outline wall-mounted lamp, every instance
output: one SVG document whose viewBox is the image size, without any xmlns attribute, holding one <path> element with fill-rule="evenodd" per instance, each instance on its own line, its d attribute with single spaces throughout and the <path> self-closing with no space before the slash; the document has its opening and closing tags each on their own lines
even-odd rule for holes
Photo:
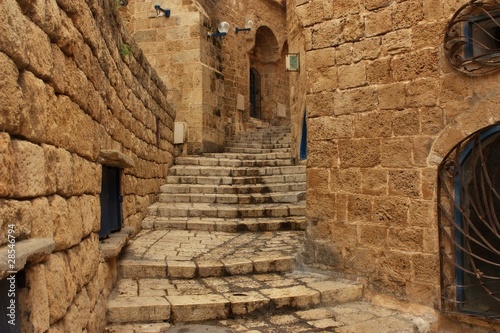
<svg viewBox="0 0 500 333">
<path fill-rule="evenodd" d="M 244 31 L 249 32 L 252 28 L 254 24 L 253 21 L 249 20 L 248 20 L 245 25 L 245 28 L 240 28 L 236 27 L 235 32 L 237 33 L 241 31 Z"/>
<path fill-rule="evenodd" d="M 164 9 L 159 5 L 155 5 L 154 8 L 156 11 L 157 17 L 165 16 L 166 18 L 170 17 L 171 12 L 170 9 Z"/>
<path fill-rule="evenodd" d="M 212 33 L 214 34 L 209 33 L 207 34 L 211 37 L 222 37 L 226 36 L 227 32 L 229 31 L 230 27 L 229 23 L 224 21 L 225 22 L 220 22 L 217 27 L 218 33 Z"/>
</svg>

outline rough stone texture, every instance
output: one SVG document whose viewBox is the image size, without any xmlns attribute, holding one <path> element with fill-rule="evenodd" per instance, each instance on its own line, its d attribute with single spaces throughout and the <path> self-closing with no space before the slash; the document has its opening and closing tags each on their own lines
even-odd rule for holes
<svg viewBox="0 0 500 333">
<path fill-rule="evenodd" d="M 101 163 L 98 153 L 111 150 L 128 157 L 126 175 L 122 180 L 123 187 L 141 196 L 138 206 L 123 206 L 124 225 L 134 225 L 145 215 L 145 209 L 153 200 L 172 161 L 172 131 L 175 114 L 166 100 L 166 87 L 126 31 L 113 2 L 38 1 L 6 0 L 0 4 L 3 13 L 0 24 L 0 130 L 0 246 L 6 246 L 9 225 L 14 225 L 12 234 L 18 243 L 18 265 L 25 266 L 26 286 L 19 291 L 23 332 L 101 332 L 105 324 L 105 309 L 103 305 L 116 276 L 116 264 L 113 259 L 101 263 L 97 232 L 100 228 Z M 47 237 L 47 244 L 55 244 L 41 249 L 36 241 Z M 125 57 L 119 53 L 124 45 L 130 46 L 131 52 Z"/>
<path fill-rule="evenodd" d="M 367 0 L 363 1 L 333 1 L 336 11 L 328 15 L 324 10 L 325 1 L 287 1 L 289 16 L 288 31 L 304 30 L 304 38 L 290 32 L 290 45 L 303 45 L 309 75 L 307 79 L 308 165 L 307 215 L 310 221 L 303 258 L 309 263 L 365 277 L 368 282 L 368 290 L 390 295 L 399 299 L 431 306 L 439 303 L 439 282 L 437 200 L 437 169 L 446 154 L 469 134 L 500 121 L 500 113 L 489 111 L 498 100 L 498 73 L 482 77 L 470 77 L 452 70 L 445 58 L 442 45 L 444 28 L 454 13 L 467 0 L 438 2 L 426 0 Z M 390 320 L 387 330 L 406 332 L 404 321 Z M 342 328 L 339 332 L 371 331 L 368 321 L 350 329 Z M 360 30 L 356 24 L 361 20 L 363 24 Z M 301 79 L 291 80 L 291 87 Z M 345 115 L 353 116 L 347 122 Z"/>
</svg>

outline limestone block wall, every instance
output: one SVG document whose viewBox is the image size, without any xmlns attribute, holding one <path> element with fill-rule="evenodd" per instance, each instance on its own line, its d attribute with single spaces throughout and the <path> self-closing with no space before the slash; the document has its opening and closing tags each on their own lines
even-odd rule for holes
<svg viewBox="0 0 500 333">
<path fill-rule="evenodd" d="M 307 98 L 308 146 L 307 215 L 309 220 L 308 239 L 304 255 L 307 262 L 367 278 L 368 293 L 378 293 L 424 305 L 439 307 L 439 270 L 437 218 L 437 167 L 447 152 L 469 134 L 500 120 L 498 74 L 480 77 L 469 77 L 452 69 L 445 58 L 442 45 L 446 24 L 458 8 L 466 2 L 453 0 L 359 0 L 339 1 L 297 1 L 294 9 L 304 27 L 308 81 Z"/>
<path fill-rule="evenodd" d="M 97 233 L 100 228 L 100 201 L 102 165 L 99 158 L 102 150 L 118 150 L 136 165 L 124 170 L 121 177 L 124 225 L 137 232 L 148 205 L 154 201 L 172 160 L 173 121 L 175 114 L 166 100 L 166 87 L 125 30 L 117 13 L 116 2 L 100 0 L 86 1 L 60 0 L 27 1 L 6 0 L 1 2 L 0 39 L 0 246 L 6 246 L 8 224 L 14 224 L 16 242 L 46 237 L 55 241 L 51 255 L 27 263 L 22 274 L 26 277 L 25 285 L 20 285 L 18 292 L 22 332 L 101 332 L 105 324 L 105 302 L 116 275 L 116 261 L 103 259 Z"/>
<path fill-rule="evenodd" d="M 301 19 L 298 15 L 296 9 L 299 3 L 303 3 L 305 1 L 287 0 L 287 31 L 288 51 L 291 53 L 298 53 L 300 58 L 300 72 L 289 72 L 289 95 L 290 119 L 292 139 L 292 143 L 291 147 L 293 156 L 298 160 L 300 159 L 301 140 L 302 136 L 303 128 L 304 115 L 306 111 L 306 100 L 308 85 L 308 65 L 306 61 L 306 48 L 303 23 Z M 313 66 L 316 61 L 312 58 Z"/>
</svg>

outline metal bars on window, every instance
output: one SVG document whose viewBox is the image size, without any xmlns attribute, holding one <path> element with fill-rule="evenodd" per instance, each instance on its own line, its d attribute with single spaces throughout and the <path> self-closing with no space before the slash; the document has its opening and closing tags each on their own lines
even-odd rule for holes
<svg viewBox="0 0 500 333">
<path fill-rule="evenodd" d="M 500 319 L 500 123 L 475 133 L 456 146 L 445 158 L 439 169 L 439 186 L 438 201 L 441 271 L 442 310 L 446 312 L 463 313 L 478 316 Z"/>
<path fill-rule="evenodd" d="M 500 0 L 473 0 L 462 6 L 455 14 L 447 26 L 444 41 L 444 48 L 446 56 L 450 64 L 456 69 L 470 75 L 484 75 L 495 71 L 500 70 Z"/>
</svg>

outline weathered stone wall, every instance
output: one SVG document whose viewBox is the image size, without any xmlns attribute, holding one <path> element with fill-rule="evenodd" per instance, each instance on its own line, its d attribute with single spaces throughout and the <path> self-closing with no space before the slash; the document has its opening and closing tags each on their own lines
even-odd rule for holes
<svg viewBox="0 0 500 333">
<path fill-rule="evenodd" d="M 266 121 L 282 124 L 289 124 L 288 95 L 288 78 L 281 55 L 286 38 L 285 10 L 283 5 L 273 0 L 263 0 L 250 2 L 242 1 L 215 1 L 211 0 L 195 1 L 168 1 L 158 2 L 133 0 L 122 12 L 134 34 L 145 53 L 168 87 L 169 91 L 173 91 L 171 100 L 177 112 L 176 121 L 188 122 L 187 154 L 221 150 L 227 136 L 244 129 L 250 118 L 249 83 L 249 71 L 254 54 L 255 34 L 259 27 L 265 26 L 271 29 L 277 40 L 276 58 L 271 62 L 261 64 L 268 67 L 261 75 L 266 78 L 264 100 Z M 227 21 L 232 27 L 225 38 L 212 38 L 207 35 L 217 32 L 217 24 L 222 21 Z M 155 15 L 153 8 L 156 3 L 171 10 L 171 18 L 149 18 Z M 244 27 L 246 20 L 252 20 L 255 24 L 252 31 L 235 34 L 235 27 Z M 237 110 L 237 102 L 238 95 L 244 96 L 244 110 Z M 283 104 L 286 113 L 286 117 L 277 117 L 278 104 Z"/>
<path fill-rule="evenodd" d="M 289 94 L 290 116 L 292 140 L 292 156 L 298 160 L 300 159 L 301 140 L 303 128 L 304 114 L 306 111 L 306 100 L 308 80 L 308 65 L 306 62 L 306 47 L 303 23 L 297 14 L 296 9 L 297 5 L 305 2 L 298 0 L 287 0 L 287 31 L 288 51 L 291 53 L 298 53 L 300 58 L 300 72 L 289 72 Z M 330 81 L 325 72 L 325 77 L 322 81 Z M 314 68 L 316 61 L 313 59 L 311 67 Z"/>
<path fill-rule="evenodd" d="M 29 261 L 25 268 L 26 286 L 19 290 L 23 332 L 82 332 L 102 332 L 105 322 L 105 301 L 116 275 L 116 261 L 104 261 L 99 247 L 101 174 L 100 152 L 108 149 L 119 151 L 135 162 L 135 166 L 124 170 L 121 178 L 124 225 L 138 231 L 147 206 L 154 201 L 172 160 L 172 132 L 174 113 L 166 101 L 166 89 L 134 42 L 130 40 L 117 15 L 114 1 L 43 0 L 39 1 L 5 0 L 0 3 L 2 14 L 0 20 L 0 186 L 0 245 L 5 246 L 7 239 L 7 224 L 15 224 L 16 242 L 38 238 L 54 239 L 55 249 L 45 260 L 35 263 Z"/>
<path fill-rule="evenodd" d="M 315 264 L 367 278 L 369 291 L 389 295 L 399 299 L 437 307 L 439 302 L 439 272 L 437 214 L 437 167 L 447 152 L 468 134 L 500 120 L 498 74 L 472 78 L 452 69 L 445 58 L 442 46 L 445 27 L 452 14 L 467 1 L 445 0 L 359 0 L 339 1 L 297 1 L 295 10 L 305 28 L 306 62 L 309 76 L 307 101 L 308 133 L 308 174 L 307 213 L 310 224 L 304 259 Z"/>
</svg>

